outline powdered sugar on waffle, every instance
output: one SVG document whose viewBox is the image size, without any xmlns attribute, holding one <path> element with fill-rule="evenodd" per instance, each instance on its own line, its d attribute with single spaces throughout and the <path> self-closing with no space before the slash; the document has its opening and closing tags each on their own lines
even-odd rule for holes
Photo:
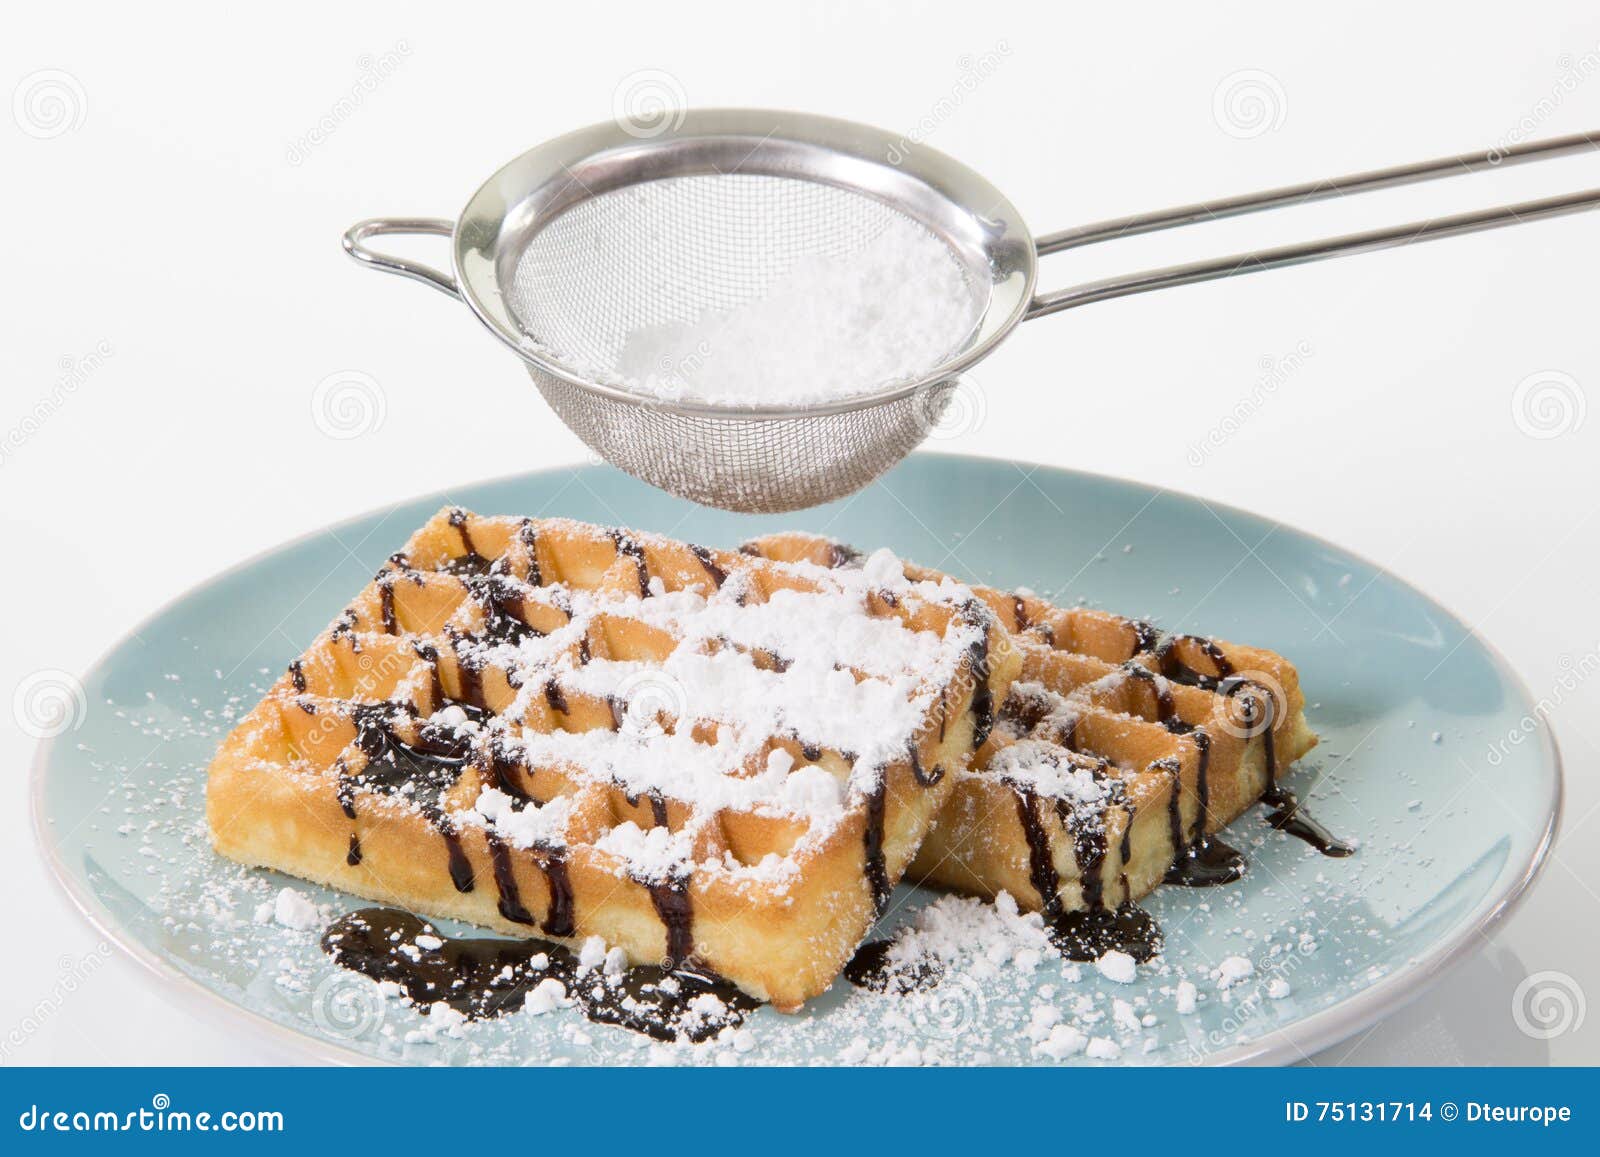
<svg viewBox="0 0 1600 1157">
<path fill-rule="evenodd" d="M 494 788 L 484 788 L 476 802 L 474 811 L 463 818 L 466 823 L 476 826 L 493 825 L 507 842 L 520 848 L 548 848 L 562 846 L 565 842 L 565 827 L 571 813 L 571 801 L 561 795 L 541 805 L 524 806 L 507 794 Z"/>
<path fill-rule="evenodd" d="M 988 770 L 1043 798 L 1067 801 L 1088 819 L 1100 814 L 1112 789 L 1110 780 L 1095 775 L 1090 762 L 1079 762 L 1057 745 L 1041 740 L 1023 739 L 1002 749 L 991 759 Z"/>
<path fill-rule="evenodd" d="M 900 561 L 881 550 L 860 569 L 837 571 L 801 564 L 764 564 L 790 574 L 811 589 L 774 588 L 766 599 L 752 599 L 751 576 L 736 570 L 721 584 L 667 593 L 657 578 L 645 596 L 523 584 L 507 576 L 495 577 L 571 616 L 561 629 L 514 643 L 460 642 L 457 649 L 473 663 L 499 666 L 519 693 L 514 703 L 488 724 L 504 747 L 531 767 L 559 767 L 590 781 L 617 784 L 632 798 L 648 793 L 692 805 L 691 824 L 720 810 L 776 812 L 808 820 L 808 839 L 823 839 L 843 816 L 850 799 L 874 790 L 884 764 L 901 759 L 975 646 L 981 647 L 992 617 L 960 583 L 908 582 Z M 549 846 L 560 842 L 561 811 L 513 804 L 504 794 L 487 789 L 463 823 L 494 826 L 513 847 Z M 623 824 L 598 845 L 626 861 L 630 875 L 652 879 L 688 861 L 694 833 L 630 832 Z M 677 646 L 659 663 L 591 656 L 579 643 L 600 617 L 637 622 L 672 635 Z M 519 729 L 514 726 L 551 688 L 610 701 L 619 726 L 581 731 Z M 937 603 L 956 611 L 944 633 L 911 629 L 894 615 L 869 613 L 874 597 L 912 612 L 922 603 Z M 852 765 L 848 781 L 771 745 L 776 736 L 835 753 Z M 477 734 L 481 727 L 459 711 L 436 714 L 434 722 Z M 770 878 L 783 863 L 761 863 L 750 869 Z"/>
</svg>

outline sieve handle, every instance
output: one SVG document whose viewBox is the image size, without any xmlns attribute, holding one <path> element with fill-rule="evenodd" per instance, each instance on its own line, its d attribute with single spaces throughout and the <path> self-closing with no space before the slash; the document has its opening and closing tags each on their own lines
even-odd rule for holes
<svg viewBox="0 0 1600 1157">
<path fill-rule="evenodd" d="M 379 253 L 365 244 L 368 238 L 393 234 L 417 234 L 450 237 L 454 232 L 454 222 L 445 219 L 429 218 L 375 218 L 362 221 L 348 229 L 343 236 L 343 247 L 352 258 L 366 266 L 423 282 L 453 297 L 460 298 L 460 293 L 454 275 L 417 262 Z"/>
<path fill-rule="evenodd" d="M 1036 296 L 1024 316 L 1030 319 L 1093 302 L 1145 292 L 1394 247 L 1600 208 L 1600 188 L 1581 192 L 1356 233 L 1116 276 Z M 1035 245 L 1040 256 L 1098 242 L 1286 206 L 1592 150 L 1600 148 L 1600 131 L 1372 171 L 1097 223 L 1040 237 Z"/>
</svg>

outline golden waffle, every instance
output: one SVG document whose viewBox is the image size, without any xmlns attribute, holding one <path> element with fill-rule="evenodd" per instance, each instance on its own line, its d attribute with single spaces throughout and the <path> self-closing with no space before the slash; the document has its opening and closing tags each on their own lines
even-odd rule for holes
<svg viewBox="0 0 1600 1157">
<path fill-rule="evenodd" d="M 1271 651 L 1190 635 L 1162 635 L 1149 624 L 1097 610 L 1058 608 L 1034 596 L 972 586 L 1011 633 L 1022 659 L 1022 671 L 1002 705 L 997 726 L 969 768 L 957 772 L 955 792 L 910 869 L 911 877 L 988 897 L 1005 889 L 1027 907 L 1054 917 L 1077 910 L 1115 911 L 1167 879 L 1192 883 L 1222 882 L 1242 872 L 1242 860 L 1212 835 L 1262 798 L 1281 809 L 1274 820 L 1293 821 L 1293 796 L 1278 782 L 1285 768 L 1315 746 L 1295 667 Z M 842 569 L 859 563 L 860 555 L 847 546 L 810 534 L 780 534 L 754 540 L 740 549 L 753 556 Z M 942 575 L 907 564 L 907 576 L 937 582 Z"/>
<path fill-rule="evenodd" d="M 597 936 L 638 962 L 713 970 L 759 999 L 790 1009 L 827 988 L 867 932 L 980 743 L 1021 662 L 989 607 L 955 583 L 909 582 L 886 553 L 852 573 L 823 571 L 563 520 L 485 518 L 447 509 L 426 523 L 225 740 L 209 771 L 208 818 L 217 851 L 247 864 L 267 866 L 363 896 L 516 934 L 576 942 Z"/>
</svg>

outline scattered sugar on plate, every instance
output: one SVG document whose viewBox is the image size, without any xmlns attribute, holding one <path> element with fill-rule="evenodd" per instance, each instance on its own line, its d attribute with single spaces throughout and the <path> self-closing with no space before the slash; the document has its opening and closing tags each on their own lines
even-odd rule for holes
<svg viewBox="0 0 1600 1157">
<path fill-rule="evenodd" d="M 316 904 L 294 889 L 286 887 L 279 891 L 273 905 L 273 919 L 278 924 L 291 929 L 306 930 L 320 928 L 325 922 L 323 914 Z"/>
<path fill-rule="evenodd" d="M 1087 1036 L 1075 1027 L 1068 1024 L 1056 1024 L 1049 1031 L 1046 1037 L 1034 1045 L 1032 1050 L 1035 1054 L 1047 1056 L 1058 1061 L 1066 1057 L 1084 1051 L 1089 1042 Z"/>
<path fill-rule="evenodd" d="M 1096 963 L 1097 971 L 1107 979 L 1120 984 L 1131 984 L 1137 977 L 1137 963 L 1131 955 L 1119 950 L 1111 950 L 1102 955 Z"/>
<path fill-rule="evenodd" d="M 1086 1050 L 1086 1055 L 1092 1059 L 1107 1060 L 1119 1060 L 1122 1054 L 1122 1050 L 1116 1042 L 1104 1037 L 1096 1037 L 1089 1041 Z"/>
<path fill-rule="evenodd" d="M 1251 961 L 1246 957 L 1235 955 L 1224 958 L 1212 974 L 1220 990 L 1226 990 L 1253 974 L 1254 967 Z"/>
</svg>

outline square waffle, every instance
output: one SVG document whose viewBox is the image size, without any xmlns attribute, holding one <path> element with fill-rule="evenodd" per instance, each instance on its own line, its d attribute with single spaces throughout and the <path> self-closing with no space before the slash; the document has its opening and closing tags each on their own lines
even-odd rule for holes
<svg viewBox="0 0 1600 1157">
<path fill-rule="evenodd" d="M 956 789 L 911 867 L 911 877 L 986 897 L 1007 890 L 1024 907 L 1057 919 L 1074 911 L 1114 913 L 1163 882 L 1222 883 L 1244 871 L 1242 858 L 1214 835 L 1260 799 L 1279 809 L 1271 819 L 1282 827 L 1296 822 L 1294 796 L 1279 782 L 1286 768 L 1317 743 L 1304 717 L 1304 698 L 1294 666 L 1274 652 L 1192 635 L 1162 635 L 1148 623 L 1093 609 L 1062 609 L 1031 595 L 971 587 L 1005 625 L 1021 657 L 1022 672 L 1002 703 L 996 727 L 970 765 L 955 772 Z M 843 569 L 859 564 L 861 555 L 845 545 L 817 536 L 790 533 L 753 540 L 741 549 L 751 556 Z M 908 577 L 939 582 L 938 572 L 906 565 Z"/>
<path fill-rule="evenodd" d="M 713 971 L 755 997 L 789 1009 L 827 988 L 867 933 L 977 748 L 984 744 L 1021 661 L 989 606 L 952 581 L 910 582 L 886 551 L 850 571 L 827 571 L 564 520 L 489 518 L 445 509 L 419 530 L 226 738 L 209 770 L 207 814 L 216 850 L 245 864 L 270 867 L 362 896 L 511 933 L 574 943 L 598 936 L 637 962 Z"/>
</svg>

